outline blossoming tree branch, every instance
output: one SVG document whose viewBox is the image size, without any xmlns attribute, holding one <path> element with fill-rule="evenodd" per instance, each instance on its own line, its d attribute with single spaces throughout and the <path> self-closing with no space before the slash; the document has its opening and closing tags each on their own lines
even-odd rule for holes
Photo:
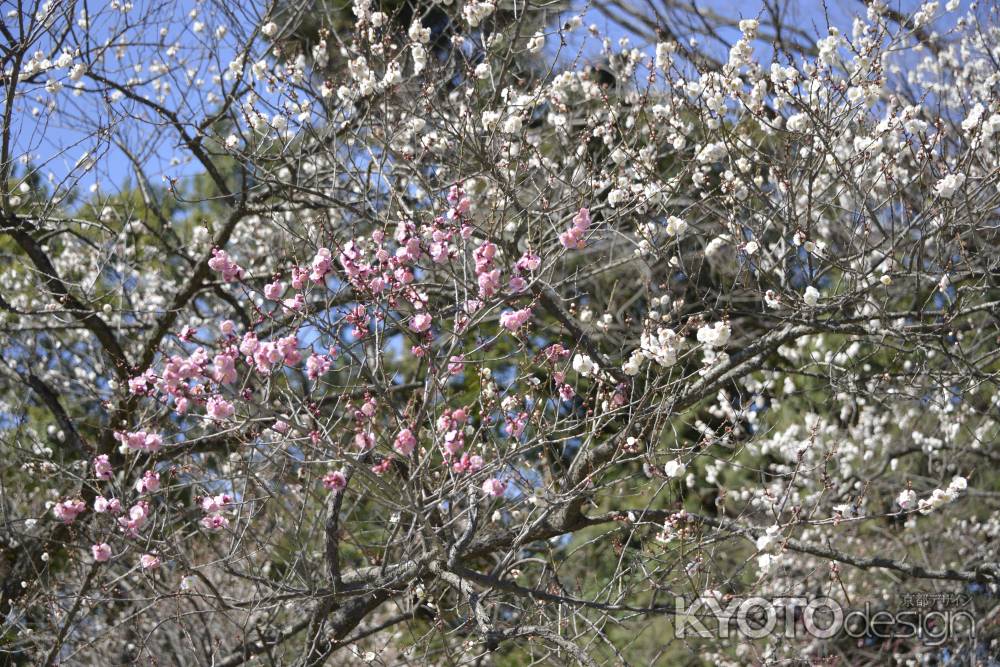
<svg viewBox="0 0 1000 667">
<path fill-rule="evenodd" d="M 7 0 L 0 26 L 0 352 L 0 660 L 6 664 L 698 664 L 743 664 L 837 655 L 854 664 L 996 654 L 1000 343 L 998 7 L 931 2 L 904 10 L 876 1 L 825 12 L 806 3 L 770 2 L 725 14 L 674 1 L 581 5 L 535 0 L 184 2 Z M 673 598 L 828 595 L 846 604 L 888 600 L 902 590 L 975 594 L 980 625 L 939 645 L 782 635 L 675 639 Z"/>
</svg>

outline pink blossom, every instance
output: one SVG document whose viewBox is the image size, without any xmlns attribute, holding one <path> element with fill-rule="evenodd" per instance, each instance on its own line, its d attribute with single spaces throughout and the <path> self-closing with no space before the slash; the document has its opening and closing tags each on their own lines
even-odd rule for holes
<svg viewBox="0 0 1000 667">
<path fill-rule="evenodd" d="M 413 282 L 413 272 L 404 266 L 401 266 L 391 273 L 396 280 L 395 281 L 404 285 L 408 285 Z"/>
<path fill-rule="evenodd" d="M 300 290 L 304 287 L 309 276 L 309 272 L 298 267 L 294 267 L 292 270 L 292 278 L 291 282 L 293 289 Z"/>
<path fill-rule="evenodd" d="M 147 553 L 140 556 L 140 564 L 142 569 L 147 570 L 154 570 L 159 568 L 161 564 L 159 557 L 154 554 Z"/>
<path fill-rule="evenodd" d="M 347 481 L 346 476 L 343 471 L 330 471 L 323 476 L 322 481 L 325 488 L 335 493 L 339 493 L 346 487 Z"/>
<path fill-rule="evenodd" d="M 410 237 L 396 250 L 396 257 L 402 261 L 412 263 L 418 261 L 421 255 L 420 242 L 419 238 L 415 237 Z"/>
<path fill-rule="evenodd" d="M 447 369 L 450 375 L 456 375 L 462 372 L 464 363 L 464 355 L 455 355 L 450 357 Z"/>
<path fill-rule="evenodd" d="M 116 498 L 108 499 L 102 496 L 97 496 L 94 501 L 93 506 L 95 513 L 104 513 L 119 514 L 121 511 L 121 502 Z"/>
<path fill-rule="evenodd" d="M 487 241 L 474 250 L 473 254 L 476 272 L 480 273 L 487 270 L 492 266 L 497 250 L 497 246 L 491 242 Z"/>
<path fill-rule="evenodd" d="M 220 325 L 220 329 L 221 333 L 228 336 L 232 334 L 235 328 L 235 325 L 233 321 L 228 319 L 223 321 Z"/>
<path fill-rule="evenodd" d="M 562 246 L 567 249 L 582 249 L 585 245 L 582 239 L 582 234 L 574 228 L 572 228 L 561 233 L 558 238 Z"/>
<path fill-rule="evenodd" d="M 535 271 L 541 266 L 541 258 L 537 255 L 528 250 L 522 256 L 516 263 L 516 267 L 522 271 Z"/>
<path fill-rule="evenodd" d="M 91 550 L 94 561 L 99 562 L 106 562 L 111 558 L 112 552 L 111 548 L 106 542 L 92 545 Z"/>
<path fill-rule="evenodd" d="M 65 524 L 72 524 L 76 519 L 78 515 L 86 510 L 86 505 L 83 500 L 77 499 L 73 499 L 60 502 L 54 505 L 52 509 L 54 516 Z"/>
<path fill-rule="evenodd" d="M 543 354 L 546 360 L 550 363 L 555 363 L 561 360 L 568 358 L 570 354 L 569 350 L 565 348 L 560 344 L 556 343 L 549 346 L 543 350 Z M 561 381 L 561 379 L 557 379 L 557 381 Z"/>
<path fill-rule="evenodd" d="M 202 509 L 207 513 L 216 513 L 223 510 L 231 504 L 234 499 L 226 493 L 213 496 L 209 496 L 202 498 L 201 505 Z"/>
<path fill-rule="evenodd" d="M 129 379 L 128 383 L 129 387 L 130 393 L 138 395 L 143 395 L 147 392 L 150 385 L 154 383 L 156 379 L 151 369 L 140 375 Z"/>
<path fill-rule="evenodd" d="M 443 263 L 447 261 L 449 257 L 449 246 L 447 242 L 443 242 L 435 241 L 430 244 L 429 249 L 429 253 L 432 259 L 436 263 Z"/>
<path fill-rule="evenodd" d="M 366 451 L 373 448 L 375 445 L 375 439 L 373 434 L 369 432 L 362 432 L 364 431 L 356 433 L 354 440 L 355 446 L 361 451 Z"/>
<path fill-rule="evenodd" d="M 214 514 L 203 517 L 200 521 L 200 524 L 209 531 L 217 532 L 222 530 L 229 526 L 229 520 L 224 516 L 220 514 Z"/>
<path fill-rule="evenodd" d="M 321 246 L 315 255 L 311 265 L 312 270 L 308 277 L 316 284 L 321 284 L 325 276 L 331 269 L 331 251 L 327 248 Z"/>
<path fill-rule="evenodd" d="M 154 433 L 148 433 L 144 431 L 127 433 L 115 433 L 120 441 L 131 449 L 151 453 L 157 452 L 162 445 L 162 436 Z"/>
<path fill-rule="evenodd" d="M 230 384 L 236 381 L 237 375 L 235 368 L 235 360 L 232 354 L 227 353 L 216 355 L 213 360 L 214 370 L 214 379 L 221 384 Z"/>
<path fill-rule="evenodd" d="M 219 421 L 232 416 L 235 410 L 232 404 L 224 399 L 220 396 L 216 395 L 211 397 L 208 401 L 207 406 L 207 415 L 214 420 Z"/>
<path fill-rule="evenodd" d="M 310 380 L 314 380 L 328 372 L 331 366 L 331 360 L 326 356 L 313 354 L 306 360 L 307 374 Z"/>
<path fill-rule="evenodd" d="M 432 316 L 426 313 L 419 313 L 414 315 L 409 325 L 411 329 L 416 332 L 422 332 L 426 331 L 431 327 L 432 321 Z"/>
<path fill-rule="evenodd" d="M 527 288 L 527 281 L 523 277 L 519 276 L 512 276 L 509 282 L 509 288 L 511 292 L 518 293 L 525 291 Z"/>
<path fill-rule="evenodd" d="M 559 239 L 561 244 L 568 249 L 582 249 L 585 245 L 583 238 L 591 223 L 589 211 L 587 208 L 581 208 L 573 219 L 571 228 L 560 234 Z"/>
<path fill-rule="evenodd" d="M 123 517 L 118 519 L 119 524 L 128 536 L 135 537 L 149 518 L 149 504 L 145 501 L 140 501 L 129 509 L 127 518 Z"/>
<path fill-rule="evenodd" d="M 151 470 L 147 470 L 141 479 L 137 480 L 135 484 L 136 493 L 153 493 L 160 489 L 160 479 L 159 474 Z"/>
<path fill-rule="evenodd" d="M 272 430 L 280 434 L 286 434 L 289 429 L 289 424 L 282 420 L 278 420 L 271 426 Z"/>
<path fill-rule="evenodd" d="M 255 333 L 249 331 L 245 333 L 239 348 L 240 352 L 245 356 L 252 356 L 259 346 L 259 342 Z"/>
<path fill-rule="evenodd" d="M 360 411 L 364 419 L 371 419 L 375 414 L 377 410 L 377 402 L 374 397 L 368 396 L 362 405 Z"/>
<path fill-rule="evenodd" d="M 512 332 L 516 331 L 526 323 L 532 317 L 532 312 L 530 308 L 526 308 L 521 310 L 511 311 L 507 311 L 501 314 L 500 319 L 500 324 L 507 329 Z"/>
<path fill-rule="evenodd" d="M 400 431 L 395 440 L 394 445 L 394 449 L 403 456 L 410 456 L 414 449 L 416 444 L 416 439 L 411 429 L 409 428 L 405 428 Z"/>
<path fill-rule="evenodd" d="M 482 486 L 482 490 L 489 495 L 493 497 L 499 497 L 504 494 L 507 486 L 507 483 L 495 478 L 491 478 L 484 481 Z"/>
<path fill-rule="evenodd" d="M 223 281 L 228 282 L 232 282 L 243 279 L 244 273 L 244 269 L 230 259 L 225 250 L 213 248 L 212 253 L 212 257 L 208 262 L 209 268 L 222 274 Z"/>
<path fill-rule="evenodd" d="M 284 284 L 277 280 L 264 286 L 264 294 L 267 299 L 275 301 L 280 299 L 285 290 Z"/>
<path fill-rule="evenodd" d="M 283 355 L 277 344 L 273 342 L 267 342 L 259 345 L 253 355 L 253 363 L 261 373 L 268 374 L 273 366 L 283 359 Z"/>
<path fill-rule="evenodd" d="M 477 455 L 470 455 L 467 453 L 463 453 L 460 459 L 453 463 L 452 468 L 455 473 L 475 473 L 484 466 L 484 462 L 481 456 Z"/>
<path fill-rule="evenodd" d="M 102 454 L 93 459 L 92 463 L 94 470 L 95 477 L 102 480 L 111 480 L 114 473 L 107 454 Z"/>
<path fill-rule="evenodd" d="M 460 430 L 451 430 L 445 433 L 442 447 L 447 458 L 458 455 L 464 446 L 464 436 Z"/>
<path fill-rule="evenodd" d="M 501 277 L 501 273 L 499 269 L 495 269 L 491 271 L 484 271 L 478 274 L 477 278 L 477 282 L 479 289 L 479 293 L 482 298 L 488 298 L 494 294 L 499 290 Z"/>
<path fill-rule="evenodd" d="M 275 356 L 277 357 L 275 360 L 291 366 L 300 362 L 302 358 L 301 352 L 298 349 L 298 340 L 296 334 L 291 334 L 277 340 L 274 344 Z"/>
<path fill-rule="evenodd" d="M 521 436 L 527 423 L 528 413 L 522 412 L 515 417 L 506 419 L 506 424 L 511 438 L 517 438 Z"/>
</svg>

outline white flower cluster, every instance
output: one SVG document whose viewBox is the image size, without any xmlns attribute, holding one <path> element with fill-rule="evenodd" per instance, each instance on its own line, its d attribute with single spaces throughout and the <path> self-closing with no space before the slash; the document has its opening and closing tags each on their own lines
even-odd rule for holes
<svg viewBox="0 0 1000 667">
<path fill-rule="evenodd" d="M 679 459 L 674 459 L 667 462 L 664 467 L 664 473 L 670 478 L 678 478 L 683 476 L 686 471 L 686 466 L 684 462 Z"/>
<path fill-rule="evenodd" d="M 772 570 L 780 557 L 782 543 L 779 535 L 781 526 L 773 525 L 766 529 L 765 533 L 759 536 L 755 541 L 755 545 L 759 553 L 757 557 L 757 563 L 760 574 L 766 574 Z"/>
<path fill-rule="evenodd" d="M 720 348 L 725 347 L 729 340 L 731 335 L 731 328 L 724 322 L 719 321 L 711 325 L 705 325 L 699 328 L 697 332 L 697 340 L 708 348 Z"/>
<path fill-rule="evenodd" d="M 629 359 L 623 365 L 622 370 L 628 375 L 637 375 L 645 359 L 652 361 L 663 367 L 669 367 L 676 364 L 678 352 L 683 342 L 683 338 L 670 328 L 660 326 L 654 335 L 648 331 L 643 332 L 640 337 L 640 347 L 634 351 Z"/>
<path fill-rule="evenodd" d="M 598 365 L 593 360 L 589 355 L 583 354 L 576 354 L 572 361 L 572 369 L 584 377 L 590 377 L 596 375 L 599 369 Z"/>
<path fill-rule="evenodd" d="M 464 5 L 462 12 L 463 16 L 471 27 L 478 27 L 482 21 L 495 12 L 495 3 L 489 0 L 484 1 L 472 0 Z"/>
<path fill-rule="evenodd" d="M 948 174 L 937 182 L 934 187 L 934 193 L 944 199 L 951 199 L 960 188 L 965 184 L 966 177 L 963 173 L 955 173 L 953 174 Z"/>
<path fill-rule="evenodd" d="M 911 489 L 905 490 L 898 495 L 896 501 L 900 508 L 907 511 L 917 509 L 923 514 L 927 514 L 955 501 L 968 487 L 967 478 L 960 476 L 954 476 L 946 489 L 935 489 L 928 498 L 917 500 L 917 494 Z"/>
</svg>

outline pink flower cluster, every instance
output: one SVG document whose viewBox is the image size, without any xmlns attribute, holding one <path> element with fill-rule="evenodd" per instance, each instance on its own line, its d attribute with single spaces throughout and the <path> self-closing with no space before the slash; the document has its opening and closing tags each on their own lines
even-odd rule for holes
<svg viewBox="0 0 1000 667">
<path fill-rule="evenodd" d="M 516 439 L 521 436 L 526 426 L 528 419 L 528 413 L 524 412 L 521 412 L 514 417 L 509 416 L 505 418 L 505 425 L 510 438 Z"/>
<path fill-rule="evenodd" d="M 135 484 L 135 491 L 140 494 L 147 493 L 154 493 L 160 489 L 160 478 L 159 474 L 151 470 L 146 470 L 142 478 L 138 479 Z"/>
<path fill-rule="evenodd" d="M 507 483 L 495 478 L 491 478 L 483 481 L 482 490 L 491 497 L 501 497 L 505 492 L 507 487 Z"/>
<path fill-rule="evenodd" d="M 334 493 L 339 493 L 346 488 L 347 481 L 345 473 L 341 470 L 327 472 L 322 479 L 322 483 L 326 489 Z"/>
<path fill-rule="evenodd" d="M 545 361 L 551 364 L 555 364 L 570 357 L 571 352 L 560 344 L 556 343 L 545 348 L 542 352 Z"/>
<path fill-rule="evenodd" d="M 235 364 L 236 353 L 232 350 L 227 350 L 226 352 L 216 355 L 213 360 L 213 379 L 218 383 L 222 385 L 233 384 L 237 379 L 237 374 Z"/>
<path fill-rule="evenodd" d="M 482 457 L 478 455 L 469 455 L 467 452 L 462 454 L 460 458 L 452 464 L 452 470 L 457 473 L 474 473 L 480 470 L 484 467 L 485 463 Z"/>
<path fill-rule="evenodd" d="M 500 315 L 500 324 L 505 328 L 512 332 L 516 331 L 526 324 L 533 314 L 530 308 L 525 308 L 520 310 L 506 311 Z"/>
<path fill-rule="evenodd" d="M 230 259 L 226 251 L 216 248 L 212 248 L 212 257 L 208 262 L 209 267 L 213 270 L 222 274 L 223 281 L 228 282 L 234 282 L 243 279 L 245 273 L 243 268 Z"/>
<path fill-rule="evenodd" d="M 499 268 L 494 268 L 494 262 L 497 251 L 497 246 L 488 240 L 474 250 L 473 255 L 480 297 L 485 299 L 491 297 L 500 289 L 501 272 Z"/>
<path fill-rule="evenodd" d="M 264 286 L 264 294 L 267 299 L 276 301 L 284 294 L 285 288 L 284 284 L 280 280 L 276 280 Z"/>
<path fill-rule="evenodd" d="M 463 429 L 467 419 L 467 413 L 462 407 L 451 411 L 444 411 L 437 421 L 437 430 L 444 435 L 442 447 L 446 459 L 450 459 L 458 455 L 464 447 L 464 434 Z"/>
<path fill-rule="evenodd" d="M 310 380 L 315 380 L 329 371 L 332 365 L 332 359 L 327 355 L 323 355 L 311 354 L 306 361 L 307 375 Z"/>
<path fill-rule="evenodd" d="M 216 421 L 225 420 L 234 414 L 235 409 L 232 403 L 217 395 L 209 398 L 206 408 L 206 414 L 212 419 Z"/>
<path fill-rule="evenodd" d="M 311 263 L 311 271 L 308 278 L 318 285 L 322 284 L 326 275 L 332 270 L 332 253 L 327 247 L 321 247 L 318 250 Z"/>
<path fill-rule="evenodd" d="M 413 431 L 409 428 L 403 428 L 397 435 L 394 442 L 394 450 L 404 456 L 410 456 L 414 449 L 417 441 Z"/>
<path fill-rule="evenodd" d="M 138 431 L 134 432 L 114 432 L 115 437 L 121 444 L 126 446 L 130 449 L 150 453 L 154 453 L 159 450 L 163 443 L 162 435 L 143 431 Z M 105 454 L 103 464 L 107 465 L 108 479 L 110 478 L 110 463 L 109 465 Z M 97 461 L 95 458 L 95 472 L 97 468 Z"/>
<path fill-rule="evenodd" d="M 130 393 L 137 395 L 145 395 L 148 391 L 149 387 L 156 381 L 155 375 L 151 369 L 139 375 L 129 379 L 128 382 Z"/>
<path fill-rule="evenodd" d="M 465 195 L 464 191 L 460 185 L 456 184 L 450 187 L 447 200 L 451 208 L 448 213 L 449 217 L 456 220 L 460 220 L 468 215 L 471 209 L 471 202 Z"/>
<path fill-rule="evenodd" d="M 433 319 L 431 315 L 426 313 L 417 313 L 412 318 L 409 326 L 411 330 L 420 333 L 429 330 L 432 324 Z"/>
<path fill-rule="evenodd" d="M 95 478 L 102 480 L 110 480 L 113 476 L 113 469 L 111 465 L 107 454 L 103 454 L 94 458 L 92 462 Z"/>
<path fill-rule="evenodd" d="M 374 435 L 371 431 L 361 430 L 355 433 L 354 442 L 358 450 L 363 452 L 374 448 L 376 443 Z"/>
<path fill-rule="evenodd" d="M 112 549 L 106 542 L 92 545 L 91 550 L 94 561 L 99 562 L 106 562 L 112 557 Z"/>
<path fill-rule="evenodd" d="M 539 268 L 541 264 L 541 258 L 529 250 L 524 253 L 518 260 L 515 265 L 515 272 L 509 282 L 509 287 L 511 292 L 518 293 L 525 291 L 528 285 L 527 280 L 520 274 L 533 272 Z"/>
<path fill-rule="evenodd" d="M 573 219 L 571 227 L 559 235 L 559 241 L 566 249 L 581 249 L 585 247 L 585 242 L 583 238 L 589 228 L 591 221 L 589 210 L 586 208 L 581 208 Z"/>
<path fill-rule="evenodd" d="M 353 410 L 353 414 L 356 424 L 356 433 L 354 439 L 355 446 L 361 451 L 367 451 L 375 447 L 376 442 L 374 434 L 370 430 L 370 423 L 375 418 L 378 406 L 376 399 L 370 395 L 366 395 L 365 399 L 359 408 Z"/>
<path fill-rule="evenodd" d="M 227 494 L 219 494 L 214 496 L 207 496 L 201 499 L 201 508 L 207 514 L 200 519 L 200 524 L 206 529 L 213 532 L 221 531 L 229 526 L 229 519 L 221 513 L 228 508 L 233 502 L 233 498 Z"/>
<path fill-rule="evenodd" d="M 53 515 L 63 523 L 68 525 L 74 523 L 78 515 L 86 510 L 86 505 L 83 500 L 77 499 L 70 499 L 55 504 L 52 509 Z"/>
<path fill-rule="evenodd" d="M 118 515 L 122 510 L 121 502 L 116 498 L 111 498 L 109 499 L 102 496 L 99 496 L 94 499 L 93 507 L 95 512 L 100 514 L 107 513 Z"/>
<path fill-rule="evenodd" d="M 255 367 L 257 371 L 265 375 L 269 374 L 276 364 L 294 365 L 300 362 L 303 357 L 298 349 L 298 339 L 294 333 L 274 341 L 260 342 L 253 332 L 247 332 L 244 336 L 240 345 L 239 350 L 246 358 L 247 363 Z"/>
<path fill-rule="evenodd" d="M 150 516 L 150 508 L 148 502 L 144 501 L 140 501 L 129 509 L 128 516 L 118 518 L 119 525 L 128 536 L 133 537 L 137 537 L 138 533 L 148 520 Z"/>
</svg>

